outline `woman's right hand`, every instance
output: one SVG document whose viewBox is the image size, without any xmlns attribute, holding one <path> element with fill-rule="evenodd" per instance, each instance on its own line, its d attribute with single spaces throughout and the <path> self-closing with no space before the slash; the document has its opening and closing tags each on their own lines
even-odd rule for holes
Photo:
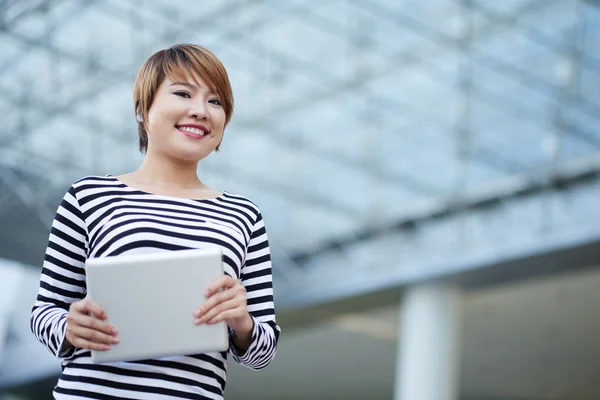
<svg viewBox="0 0 600 400">
<path fill-rule="evenodd" d="M 100 306 L 89 299 L 84 299 L 71 304 L 67 317 L 66 336 L 66 340 L 71 345 L 80 348 L 103 351 L 110 349 L 110 345 L 120 343 L 117 337 L 118 331 L 114 326 L 105 321 L 108 317 Z M 67 347 L 63 343 L 63 348 Z"/>
</svg>

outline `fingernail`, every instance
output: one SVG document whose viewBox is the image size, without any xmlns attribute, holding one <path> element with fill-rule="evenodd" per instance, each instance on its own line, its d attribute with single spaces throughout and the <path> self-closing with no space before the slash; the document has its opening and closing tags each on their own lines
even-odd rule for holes
<svg viewBox="0 0 600 400">
<path fill-rule="evenodd" d="M 197 325 L 201 325 L 202 323 L 202 319 L 196 319 L 194 323 Z"/>
<path fill-rule="evenodd" d="M 120 341 L 120 339 L 118 338 L 113 338 L 112 342 L 115 344 L 118 344 Z"/>
<path fill-rule="evenodd" d="M 197 310 L 194 312 L 194 316 L 199 317 L 200 317 L 200 310 Z"/>
<path fill-rule="evenodd" d="M 105 350 L 110 350 L 110 346 L 108 345 L 104 345 L 103 348 Z"/>
<path fill-rule="evenodd" d="M 119 332 L 115 326 L 114 328 L 113 326 L 112 331 L 114 335 L 118 334 L 118 332 Z"/>
</svg>

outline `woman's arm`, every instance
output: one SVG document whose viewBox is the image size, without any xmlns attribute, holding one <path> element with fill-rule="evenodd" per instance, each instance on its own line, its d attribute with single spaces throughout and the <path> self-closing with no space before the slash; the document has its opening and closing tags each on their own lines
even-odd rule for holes
<svg viewBox="0 0 600 400">
<path fill-rule="evenodd" d="M 239 335 L 232 331 L 230 348 L 233 358 L 241 364 L 255 370 L 261 369 L 267 366 L 275 357 L 280 332 L 280 328 L 276 322 L 273 292 L 271 257 L 268 239 L 262 216 L 259 212 L 253 228 L 244 265 L 241 270 L 241 281 L 246 290 L 247 308 L 253 323 L 250 334 Z"/>
<path fill-rule="evenodd" d="M 227 275 L 221 276 L 212 283 L 204 294 L 207 299 L 195 312 L 195 324 L 213 324 L 225 320 L 229 328 L 230 350 L 235 360 L 248 367 L 256 370 L 264 368 L 272 361 L 275 356 L 280 329 L 276 324 L 274 307 L 270 252 L 262 217 L 259 213 L 253 228 L 245 260 L 241 270 L 241 281 Z"/>
<path fill-rule="evenodd" d="M 75 302 L 84 298 L 86 291 L 84 266 L 86 258 L 87 232 L 79 204 L 75 196 L 75 189 L 72 185 L 59 206 L 53 222 L 45 255 L 40 280 L 39 291 L 30 316 L 30 327 L 37 339 L 54 355 L 61 358 L 70 358 L 77 349 L 65 341 L 67 317 L 70 305 Z"/>
</svg>

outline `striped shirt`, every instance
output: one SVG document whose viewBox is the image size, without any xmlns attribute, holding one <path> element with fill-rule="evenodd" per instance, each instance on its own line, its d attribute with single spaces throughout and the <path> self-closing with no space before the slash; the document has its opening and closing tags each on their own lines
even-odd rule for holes
<svg viewBox="0 0 600 400">
<path fill-rule="evenodd" d="M 214 199 L 192 200 L 152 194 L 129 187 L 111 175 L 86 177 L 74 183 L 65 194 L 54 219 L 44 260 L 38 295 L 32 310 L 30 323 L 33 334 L 53 354 L 61 359 L 63 371 L 53 392 L 56 399 L 79 398 L 112 399 L 222 399 L 225 386 L 228 352 L 239 363 L 257 371 L 270 363 L 275 355 L 280 330 L 275 319 L 270 251 L 264 224 L 259 208 L 246 198 L 226 192 Z M 61 351 L 66 331 L 66 318 L 70 304 L 86 297 L 85 259 L 162 250 L 177 250 L 207 247 L 217 245 L 222 248 L 225 273 L 240 280 L 246 289 L 248 310 L 254 322 L 250 347 L 242 355 L 232 344 L 233 333 L 230 329 L 230 351 L 187 355 L 129 362 L 92 364 L 90 350 L 75 348 Z"/>
</svg>

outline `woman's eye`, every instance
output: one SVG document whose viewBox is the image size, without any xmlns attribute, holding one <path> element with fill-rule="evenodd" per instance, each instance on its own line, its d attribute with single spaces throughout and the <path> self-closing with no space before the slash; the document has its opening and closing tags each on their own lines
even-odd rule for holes
<svg viewBox="0 0 600 400">
<path fill-rule="evenodd" d="M 208 101 L 210 102 L 210 103 L 221 106 L 222 104 L 220 100 L 216 99 L 212 99 Z"/>
<path fill-rule="evenodd" d="M 191 98 L 191 97 L 188 92 L 183 91 L 179 91 L 174 93 L 175 95 L 180 96 L 186 98 Z"/>
</svg>

